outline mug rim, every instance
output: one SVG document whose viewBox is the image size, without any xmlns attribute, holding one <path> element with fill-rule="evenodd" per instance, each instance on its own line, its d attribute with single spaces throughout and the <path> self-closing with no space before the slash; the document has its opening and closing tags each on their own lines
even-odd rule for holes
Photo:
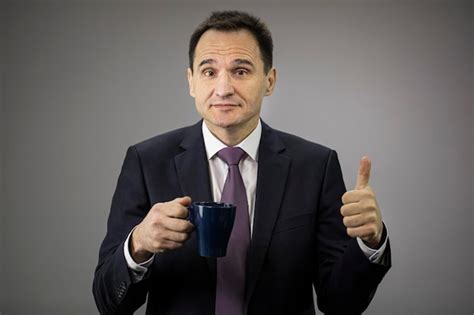
<svg viewBox="0 0 474 315">
<path fill-rule="evenodd" d="M 192 205 L 193 206 L 207 207 L 214 208 L 231 208 L 235 207 L 233 204 L 229 203 L 222 202 L 206 201 L 202 201 L 198 202 L 193 202 Z"/>
</svg>

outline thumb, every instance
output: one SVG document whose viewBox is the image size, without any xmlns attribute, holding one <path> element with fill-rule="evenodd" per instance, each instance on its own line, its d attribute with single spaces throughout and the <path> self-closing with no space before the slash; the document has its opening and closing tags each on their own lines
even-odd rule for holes
<svg viewBox="0 0 474 315">
<path fill-rule="evenodd" d="M 173 202 L 176 202 L 184 206 L 186 206 L 190 205 L 192 200 L 191 199 L 189 196 L 182 196 L 184 197 L 179 197 L 174 199 Z"/>
<path fill-rule="evenodd" d="M 371 163 L 370 159 L 366 156 L 363 156 L 360 161 L 359 169 L 358 174 L 355 190 L 358 190 L 363 189 L 367 187 L 369 183 L 371 167 Z"/>
</svg>

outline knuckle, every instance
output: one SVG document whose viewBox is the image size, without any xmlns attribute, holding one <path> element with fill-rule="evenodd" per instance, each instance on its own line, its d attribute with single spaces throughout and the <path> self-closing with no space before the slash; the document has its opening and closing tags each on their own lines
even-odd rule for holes
<svg viewBox="0 0 474 315">
<path fill-rule="evenodd" d="M 152 221 L 155 226 L 160 226 L 165 219 L 166 219 L 166 215 L 161 211 L 157 211 L 159 212 L 155 212 L 152 218 Z"/>
<path fill-rule="evenodd" d="M 184 236 L 184 241 L 186 241 L 190 238 L 190 234 L 188 233 L 184 233 L 185 237 Z"/>
<path fill-rule="evenodd" d="M 150 232 L 150 236 L 153 241 L 155 241 L 159 239 L 159 232 L 155 229 L 154 229 Z"/>
<path fill-rule="evenodd" d="M 376 205 L 373 203 L 369 203 L 367 206 L 367 210 L 372 211 L 370 212 L 375 212 L 376 210 Z"/>
<path fill-rule="evenodd" d="M 377 204 L 375 200 L 376 199 L 370 199 L 368 202 L 369 206 L 373 209 L 375 210 L 377 208 Z"/>
<path fill-rule="evenodd" d="M 359 202 L 362 213 L 363 212 L 369 212 L 370 210 L 370 204 L 367 199 L 363 199 Z"/>
<path fill-rule="evenodd" d="M 347 206 L 343 205 L 345 206 L 343 206 L 340 208 L 340 212 L 342 216 L 346 216 L 347 210 Z"/>
<path fill-rule="evenodd" d="M 344 194 L 342 198 L 345 205 L 346 204 L 351 203 L 355 196 L 355 192 L 353 191 L 348 191 L 345 193 Z"/>
<path fill-rule="evenodd" d="M 347 192 L 343 194 L 341 198 L 342 203 L 345 204 L 347 203 Z"/>
<path fill-rule="evenodd" d="M 347 228 L 347 230 L 346 230 L 348 235 L 353 238 L 357 236 L 354 230 L 355 229 Z"/>
<path fill-rule="evenodd" d="M 348 217 L 344 217 L 343 220 L 343 224 L 347 227 L 349 224 L 349 218 Z"/>
<path fill-rule="evenodd" d="M 155 240 L 153 240 L 151 246 L 152 244 L 152 247 L 154 250 L 155 251 L 159 250 L 162 246 L 162 245 L 161 241 Z"/>
<path fill-rule="evenodd" d="M 190 236 L 190 234 L 189 233 L 185 233 L 184 236 L 184 240 L 182 241 L 186 241 L 189 240 Z"/>
<path fill-rule="evenodd" d="M 174 228 L 175 231 L 181 232 L 185 231 L 185 230 L 187 226 L 187 221 L 183 220 L 177 220 L 174 224 L 173 228 Z"/>
<path fill-rule="evenodd" d="M 153 241 L 157 243 L 155 244 L 158 244 L 158 246 L 162 246 L 163 244 L 164 239 L 163 234 L 162 232 L 158 232 L 154 234 Z"/>
<path fill-rule="evenodd" d="M 182 205 L 175 203 L 170 206 L 169 215 L 172 217 L 178 218 L 182 218 L 186 216 L 184 215 L 187 214 L 187 209 L 182 206 Z"/>
<path fill-rule="evenodd" d="M 174 222 L 173 221 L 174 219 L 167 217 L 166 217 L 162 219 L 160 223 L 160 228 L 163 232 L 164 231 L 168 230 L 174 226 Z"/>
<path fill-rule="evenodd" d="M 372 213 L 367 213 L 365 216 L 365 222 L 369 223 L 370 224 L 374 222 L 375 222 L 375 215 Z"/>
<path fill-rule="evenodd" d="M 183 224 L 183 232 L 189 233 L 194 230 L 194 226 L 191 222 L 187 221 L 184 221 Z"/>
<path fill-rule="evenodd" d="M 165 203 L 155 203 L 150 210 L 152 212 L 158 212 L 162 211 L 164 204 Z"/>
<path fill-rule="evenodd" d="M 159 240 L 161 238 L 162 232 L 161 228 L 157 228 L 152 230 L 151 235 L 154 240 Z"/>
<path fill-rule="evenodd" d="M 188 212 L 187 208 L 186 208 L 183 206 L 182 205 L 178 211 L 179 217 L 184 218 L 186 218 L 188 216 Z"/>
<path fill-rule="evenodd" d="M 185 232 L 189 233 L 193 231 L 195 227 L 194 226 L 191 222 L 187 221 L 186 223 Z"/>
<path fill-rule="evenodd" d="M 372 222 L 375 224 L 377 222 L 378 218 L 375 212 L 372 212 L 370 217 Z"/>
<path fill-rule="evenodd" d="M 187 234 L 185 233 L 179 233 L 177 239 L 178 237 L 178 241 L 183 242 L 187 240 Z"/>
<path fill-rule="evenodd" d="M 356 218 L 355 217 L 351 223 L 354 225 L 352 226 L 359 226 L 361 223 L 361 218 L 359 217 Z"/>
</svg>

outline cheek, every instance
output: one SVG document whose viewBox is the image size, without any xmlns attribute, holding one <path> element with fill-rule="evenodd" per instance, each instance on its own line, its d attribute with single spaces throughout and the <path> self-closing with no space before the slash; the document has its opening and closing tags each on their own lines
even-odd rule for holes
<svg viewBox="0 0 474 315">
<path fill-rule="evenodd" d="M 196 98 L 197 99 L 201 100 L 199 101 L 204 101 L 210 97 L 212 93 L 213 89 L 211 85 L 207 84 L 202 84 L 202 83 L 196 86 L 195 92 Z"/>
<path fill-rule="evenodd" d="M 194 99 L 195 101 L 196 107 L 201 107 L 201 105 L 203 102 L 203 96 L 202 90 L 197 87 L 196 87 L 194 95 Z"/>
<path fill-rule="evenodd" d="M 263 98 L 265 94 L 265 89 L 261 86 L 257 88 L 246 89 L 245 94 L 246 102 L 252 107 L 258 108 L 261 104 Z"/>
</svg>

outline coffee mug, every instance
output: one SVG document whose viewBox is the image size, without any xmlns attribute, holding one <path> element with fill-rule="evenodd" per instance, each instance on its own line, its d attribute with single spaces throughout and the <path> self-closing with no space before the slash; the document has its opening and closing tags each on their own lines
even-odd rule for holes
<svg viewBox="0 0 474 315">
<path fill-rule="evenodd" d="M 227 247 L 235 220 L 236 208 L 234 205 L 228 203 L 206 202 L 194 202 L 188 207 L 189 213 L 189 221 L 194 224 L 196 228 L 199 252 L 200 255 L 206 257 L 222 257 L 226 255 Z"/>
</svg>

